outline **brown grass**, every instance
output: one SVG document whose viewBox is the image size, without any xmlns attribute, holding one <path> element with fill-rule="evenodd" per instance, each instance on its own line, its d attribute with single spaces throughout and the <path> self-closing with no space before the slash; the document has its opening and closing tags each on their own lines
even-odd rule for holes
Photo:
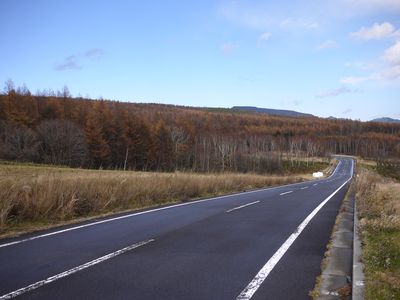
<svg viewBox="0 0 400 300">
<path fill-rule="evenodd" d="M 167 203 L 223 194 L 227 193 L 296 182 L 304 180 L 302 176 L 266 176 L 251 174 L 206 174 L 184 173 L 155 173 L 120 171 L 90 170 L 20 165 L 0 165 L 0 236 L 11 235 L 23 231 L 42 228 L 79 219 L 128 210 L 147 207 L 155 206 Z"/>
<path fill-rule="evenodd" d="M 362 157 L 357 157 L 357 165 L 365 166 L 376 167 L 377 164 L 376 161 L 368 159 L 360 158 Z"/>
<path fill-rule="evenodd" d="M 366 285 L 366 299 L 376 300 L 383 299 L 400 299 L 400 183 L 390 179 L 381 176 L 372 171 L 361 168 L 357 177 L 356 183 L 357 201 L 360 218 L 361 233 L 363 245 L 363 261 L 365 265 Z"/>
</svg>

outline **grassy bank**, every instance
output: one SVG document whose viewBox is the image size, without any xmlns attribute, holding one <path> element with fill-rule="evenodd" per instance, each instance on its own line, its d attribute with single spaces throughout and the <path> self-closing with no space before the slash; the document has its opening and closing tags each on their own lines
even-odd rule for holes
<svg viewBox="0 0 400 300">
<path fill-rule="evenodd" d="M 360 168 L 356 182 L 356 194 L 360 219 L 361 233 L 363 245 L 363 261 L 365 265 L 366 285 L 366 300 L 400 299 L 400 189 L 400 183 L 377 174 L 375 171 Z"/>
<path fill-rule="evenodd" d="M 11 235 L 20 232 L 34 230 L 90 217 L 139 208 L 149 207 L 174 202 L 264 187 L 292 183 L 307 179 L 311 177 L 297 175 L 293 176 L 266 176 L 251 174 L 234 174 L 230 173 L 217 174 L 173 173 L 155 173 L 120 171 L 92 170 L 75 169 L 33 165 L 14 165 L 0 164 L 0 236 Z"/>
</svg>

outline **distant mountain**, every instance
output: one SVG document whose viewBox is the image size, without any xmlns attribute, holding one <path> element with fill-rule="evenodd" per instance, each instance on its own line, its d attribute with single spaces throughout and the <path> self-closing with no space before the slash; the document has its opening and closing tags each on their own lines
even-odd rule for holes
<svg viewBox="0 0 400 300">
<path fill-rule="evenodd" d="M 370 121 L 372 122 L 376 122 L 391 123 L 400 123 L 400 120 L 399 119 L 395 119 L 387 117 L 383 117 L 381 118 L 377 118 Z"/>
<path fill-rule="evenodd" d="M 273 109 L 263 108 L 248 106 L 236 106 L 232 107 L 232 110 L 239 111 L 253 112 L 266 114 L 271 115 L 281 116 L 302 117 L 315 117 L 311 114 L 303 113 L 295 111 L 287 110 L 283 110 Z"/>
<path fill-rule="evenodd" d="M 345 118 L 339 118 L 331 116 L 330 116 L 326 118 L 327 120 L 336 121 L 346 121 L 351 120 L 353 119 Z"/>
</svg>

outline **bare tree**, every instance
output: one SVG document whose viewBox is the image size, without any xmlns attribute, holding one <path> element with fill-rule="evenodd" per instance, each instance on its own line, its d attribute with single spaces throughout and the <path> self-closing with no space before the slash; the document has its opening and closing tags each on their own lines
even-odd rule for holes
<svg viewBox="0 0 400 300">
<path fill-rule="evenodd" d="M 10 79 L 8 79 L 5 83 L 4 91 L 7 95 L 8 94 L 15 92 L 15 87 L 14 82 Z"/>
<path fill-rule="evenodd" d="M 181 154 L 183 149 L 185 145 L 189 140 L 189 136 L 188 135 L 183 128 L 174 126 L 169 129 L 171 137 L 173 144 L 174 159 L 175 169 L 176 171 L 179 167 L 179 163 Z"/>
<path fill-rule="evenodd" d="M 87 156 L 87 145 L 84 133 L 79 126 L 69 121 L 58 120 L 44 121 L 37 127 L 41 142 L 41 154 L 45 163 L 58 164 L 72 166 L 81 166 Z"/>
<path fill-rule="evenodd" d="M 14 126 L 4 122 L 0 126 L 0 156 L 5 159 L 21 161 L 36 161 L 38 158 L 39 140 L 38 142 L 37 134 L 32 130 L 24 126 Z"/>
</svg>

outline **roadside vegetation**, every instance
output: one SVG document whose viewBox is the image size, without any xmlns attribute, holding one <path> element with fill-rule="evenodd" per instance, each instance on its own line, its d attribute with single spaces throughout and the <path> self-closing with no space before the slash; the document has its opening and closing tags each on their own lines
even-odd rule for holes
<svg viewBox="0 0 400 300">
<path fill-rule="evenodd" d="M 395 179 L 400 182 L 400 161 L 396 160 L 380 160 L 382 161 L 378 161 L 376 168 L 379 174 L 380 174 L 386 177 L 390 177 Z"/>
<path fill-rule="evenodd" d="M 143 208 L 181 201 L 264 187 L 291 183 L 311 179 L 310 175 L 299 174 L 295 175 L 269 175 L 226 173 L 204 174 L 185 172 L 168 173 L 164 172 L 143 172 L 77 169 L 44 165 L 7 163 L 3 161 L 0 165 L 0 236 L 11 235 L 25 231 L 29 231 L 88 218 L 127 210 Z M 314 166 L 315 170 L 310 171 L 320 170 L 324 166 L 326 171 L 332 169 L 334 165 L 319 163 Z"/>
<path fill-rule="evenodd" d="M 365 265 L 366 286 L 365 297 L 368 300 L 375 300 L 400 299 L 400 187 L 400 182 L 392 178 L 385 177 L 379 174 L 384 174 L 396 178 L 393 174 L 398 174 L 399 170 L 394 169 L 392 163 L 390 168 L 384 170 L 384 164 L 379 166 L 370 168 L 361 167 L 358 171 L 358 175 L 356 181 L 356 193 L 363 249 L 363 261 Z"/>
</svg>

